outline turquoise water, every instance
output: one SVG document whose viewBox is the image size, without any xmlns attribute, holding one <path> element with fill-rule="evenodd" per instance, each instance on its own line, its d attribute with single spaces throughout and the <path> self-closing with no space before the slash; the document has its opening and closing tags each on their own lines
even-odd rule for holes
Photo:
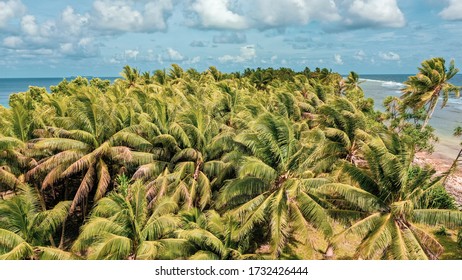
<svg viewBox="0 0 462 280">
<path fill-rule="evenodd" d="M 454 129 L 458 126 L 462 126 L 462 98 L 458 99 L 450 98 L 445 108 L 441 109 L 442 100 L 440 100 L 429 124 L 435 128 L 439 141 L 435 146 L 435 154 L 451 158 L 455 157 L 460 149 L 460 143 L 462 139 L 452 136 Z M 404 86 L 403 82 L 406 81 L 409 75 L 362 75 L 363 83 L 361 84 L 366 96 L 374 99 L 376 108 L 382 110 L 383 110 L 383 101 L 386 96 L 400 96 L 401 94 L 400 89 Z M 456 85 L 462 86 L 462 75 L 456 75 L 450 82 Z"/>
<path fill-rule="evenodd" d="M 459 144 L 462 140 L 451 136 L 455 127 L 462 124 L 462 99 L 450 99 L 447 105 L 444 109 L 437 108 L 430 123 L 435 129 L 440 140 L 436 147 L 435 152 L 447 157 L 454 157 L 460 148 Z M 370 97 L 374 99 L 376 108 L 383 110 L 382 102 L 386 96 L 400 96 L 400 89 L 404 86 L 403 83 L 411 75 L 360 75 L 363 82 L 361 85 L 365 93 L 366 97 Z M 8 106 L 8 98 L 11 93 L 27 91 L 29 86 L 37 86 L 44 87 L 49 91 L 51 85 L 55 85 L 62 81 L 62 78 L 16 78 L 14 79 L 0 78 L 0 105 Z M 450 81 L 454 84 L 462 86 L 462 75 L 457 75 Z M 114 81 L 114 77 L 102 78 Z"/>
</svg>

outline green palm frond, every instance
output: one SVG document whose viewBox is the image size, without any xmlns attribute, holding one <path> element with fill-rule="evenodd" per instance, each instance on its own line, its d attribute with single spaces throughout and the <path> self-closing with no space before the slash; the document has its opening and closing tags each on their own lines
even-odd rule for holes
<svg viewBox="0 0 462 280">
<path fill-rule="evenodd" d="M 257 158 L 253 157 L 245 157 L 241 166 L 239 169 L 239 175 L 242 179 L 247 176 L 255 177 L 259 178 L 268 183 L 274 181 L 277 177 L 277 172 L 273 168 Z"/>
<path fill-rule="evenodd" d="M 60 151 L 71 150 L 85 150 L 89 149 L 90 146 L 88 144 L 78 140 L 63 138 L 46 138 L 48 139 L 43 139 L 34 144 L 34 148 L 40 150 Z"/>
<path fill-rule="evenodd" d="M 34 221 L 37 228 L 36 230 L 42 234 L 42 238 L 44 238 L 50 234 L 55 232 L 65 221 L 68 215 L 71 202 L 69 201 L 62 201 L 57 204 L 53 209 L 48 210 L 38 213 Z"/>
<path fill-rule="evenodd" d="M 204 251 L 200 250 L 202 251 L 198 251 L 187 259 L 192 260 L 219 260 L 221 259 L 220 256 L 212 252 L 208 251 Z"/>
<path fill-rule="evenodd" d="M 90 251 L 88 255 L 88 259 L 99 260 L 120 260 L 127 259 L 133 254 L 132 249 L 132 240 L 124 236 L 117 235 L 111 234 L 107 234 L 103 236 L 103 242 L 99 243 L 94 249 L 94 251 Z"/>
<path fill-rule="evenodd" d="M 0 255 L 0 260 L 22 260 L 31 258 L 33 254 L 33 249 L 28 243 L 24 242 L 22 242 L 13 248 L 7 253 Z"/>
<path fill-rule="evenodd" d="M 374 211 L 378 211 L 384 208 L 382 201 L 372 194 L 359 188 L 344 184 L 334 183 L 322 185 L 316 189 L 319 191 L 328 194 L 338 194 L 344 198 L 347 201 L 359 207 L 364 211 L 368 211 L 370 212 Z"/>
<path fill-rule="evenodd" d="M 226 249 L 221 240 L 208 231 L 201 229 L 192 229 L 190 230 L 182 230 L 178 233 L 178 237 L 189 241 L 195 244 L 201 248 L 207 248 L 209 252 L 212 252 L 221 258 L 225 256 L 226 252 Z"/>
<path fill-rule="evenodd" d="M 372 259 L 378 255 L 382 255 L 385 249 L 389 247 L 392 241 L 392 231 L 395 223 L 391 215 L 383 215 L 378 222 L 374 229 L 370 231 L 359 247 L 357 251 L 358 255 L 365 259 Z"/>
<path fill-rule="evenodd" d="M 274 196 L 270 206 L 271 216 L 273 217 L 270 222 L 271 234 L 271 243 L 274 255 L 279 256 L 284 248 L 289 232 L 288 234 L 289 230 L 288 219 L 289 221 L 287 199 L 285 191 L 282 187 L 275 196 Z"/>
<path fill-rule="evenodd" d="M 43 260 L 79 260 L 80 258 L 72 253 L 57 248 L 38 246 L 34 250 L 39 252 L 35 254 L 37 254 L 38 259 Z"/>
<path fill-rule="evenodd" d="M 420 223 L 430 225 L 436 225 L 440 224 L 444 225 L 448 227 L 456 227 L 462 225 L 462 213 L 461 211 L 441 209 L 417 209 L 412 212 L 412 220 L 417 223 Z"/>
<path fill-rule="evenodd" d="M 297 198 L 297 206 L 305 219 L 307 221 L 315 227 L 322 231 L 323 234 L 328 237 L 333 234 L 333 230 L 328 217 L 326 210 L 309 195 L 301 191 Z"/>
<path fill-rule="evenodd" d="M 241 179 L 237 179 L 233 180 L 228 183 L 220 190 L 217 202 L 216 202 L 218 207 L 221 208 L 226 206 L 230 207 L 238 205 L 245 201 L 249 197 L 254 197 L 266 191 L 269 187 L 269 185 L 264 183 L 260 178 L 250 177 L 245 177 Z"/>
<path fill-rule="evenodd" d="M 235 240 L 240 240 L 252 230 L 257 225 L 263 222 L 267 217 L 267 210 L 270 206 L 273 199 L 274 193 L 265 198 L 264 196 L 258 196 L 233 211 L 238 217 L 244 214 L 246 215 L 242 217 L 243 222 L 241 223 L 240 228 L 233 233 L 232 238 Z"/>
</svg>

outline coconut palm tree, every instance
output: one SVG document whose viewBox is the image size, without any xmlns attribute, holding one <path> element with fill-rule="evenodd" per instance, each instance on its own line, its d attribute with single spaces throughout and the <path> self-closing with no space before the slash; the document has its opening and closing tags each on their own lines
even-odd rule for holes
<svg viewBox="0 0 462 280">
<path fill-rule="evenodd" d="M 433 178 L 434 171 L 420 169 L 412 165 L 413 153 L 413 147 L 406 143 L 396 135 L 387 135 L 368 142 L 363 148 L 363 152 L 368 164 L 368 169 L 362 169 L 344 161 L 343 171 L 358 185 L 354 186 L 337 183 L 327 184 L 319 187 L 319 191 L 344 200 L 344 204 L 338 204 L 340 208 L 350 205 L 346 209 L 352 210 L 362 217 L 331 240 L 334 246 L 340 243 L 352 233 L 357 235 L 362 239 L 356 250 L 355 257 L 363 259 L 375 259 L 379 258 L 394 259 L 436 259 L 444 250 L 441 244 L 429 233 L 418 224 L 435 225 L 440 224 L 450 227 L 462 226 L 462 212 L 454 210 L 438 209 L 428 209 L 428 204 L 423 200 L 424 196 L 439 185 L 440 177 Z"/>
<path fill-rule="evenodd" d="M 356 165 L 361 159 L 360 148 L 363 142 L 370 138 L 370 134 L 373 130 L 367 120 L 367 117 L 351 102 L 345 98 L 341 97 L 319 107 L 317 111 L 318 115 L 318 127 L 310 133 L 315 136 L 312 141 L 316 143 L 315 148 L 309 156 L 314 165 L 314 171 L 319 172 L 325 172 L 332 171 L 340 160 L 344 159 Z M 370 131 L 367 134 L 366 130 Z"/>
<path fill-rule="evenodd" d="M 153 138 L 153 146 L 154 160 L 144 165 L 140 166 L 133 176 L 134 179 L 141 179 L 145 181 L 149 189 L 148 196 L 150 203 L 154 203 L 165 196 L 170 196 L 183 208 L 190 209 L 196 207 L 202 210 L 209 206 L 212 196 L 212 185 L 218 178 L 222 170 L 230 166 L 219 158 L 225 153 L 232 149 L 230 135 L 227 131 L 217 135 L 216 123 L 199 110 L 195 111 L 189 110 L 181 114 L 176 124 L 178 127 L 170 132 L 182 132 L 170 134 L 162 134 Z M 182 140 L 179 136 L 186 136 L 186 140 Z"/>
<path fill-rule="evenodd" d="M 209 210 L 205 212 L 201 212 L 196 208 L 193 209 L 180 213 L 184 224 L 182 229 L 178 230 L 177 234 L 179 238 L 187 240 L 192 248 L 192 255 L 187 259 L 196 260 L 220 260 L 243 259 L 249 259 L 256 258 L 256 254 L 245 254 L 244 252 L 249 246 L 251 241 L 249 236 L 238 242 L 232 240 L 232 233 L 237 230 L 239 225 L 234 219 L 232 215 L 226 214 L 222 217 L 215 210 Z"/>
<path fill-rule="evenodd" d="M 242 156 L 238 167 L 238 178 L 229 181 L 220 191 L 217 202 L 218 209 L 229 209 L 233 215 L 241 219 L 240 228 L 234 234 L 233 239 L 238 240 L 250 234 L 257 227 L 268 227 L 270 245 L 272 257 L 277 258 L 283 251 L 292 234 L 292 230 L 296 228 L 303 237 L 303 229 L 312 224 L 327 236 L 332 235 L 332 229 L 326 212 L 316 194 L 314 187 L 326 182 L 326 180 L 312 178 L 311 172 L 306 172 L 307 160 L 307 148 L 302 145 L 303 140 L 296 137 L 292 126 L 289 121 L 285 118 L 266 113 L 249 125 L 250 129 L 243 132 L 234 139 L 250 151 L 250 156 Z"/>
<path fill-rule="evenodd" d="M 26 156 L 24 156 L 22 152 L 25 150 L 26 146 L 23 142 L 18 139 L 14 137 L 5 137 L 0 134 L 0 192 L 11 190 L 15 191 L 16 187 L 20 186 L 24 184 L 24 177 L 23 175 L 24 169 L 35 164 L 34 160 Z"/>
<path fill-rule="evenodd" d="M 364 81 L 360 81 L 359 75 L 356 72 L 352 71 L 351 71 L 348 76 L 344 81 L 343 83 L 344 87 L 343 89 L 347 91 L 356 91 L 363 92 L 362 88 L 359 85 Z"/>
<path fill-rule="evenodd" d="M 62 226 L 67 216 L 70 205 L 70 201 L 64 201 L 60 202 L 52 209 L 42 211 L 39 205 L 39 196 L 34 190 L 27 186 L 23 185 L 19 194 L 5 200 L 0 200 L 0 259 L 8 259 L 12 260 L 27 259 L 69 259 L 76 258 L 72 254 L 51 246 L 50 242 L 46 241 Z"/>
<path fill-rule="evenodd" d="M 127 85 L 127 88 L 135 87 L 138 83 L 141 77 L 141 76 L 138 70 L 133 68 L 128 65 L 126 65 L 125 67 L 124 65 L 123 71 L 120 75 L 124 78 Z"/>
<path fill-rule="evenodd" d="M 75 193 L 70 212 L 74 211 L 79 204 L 85 214 L 88 196 L 95 189 L 94 201 L 104 196 L 111 182 L 112 174 L 119 168 L 132 161 L 145 162 L 153 158 L 149 156 L 144 159 L 134 156 L 130 149 L 142 150 L 150 146 L 149 142 L 132 132 L 123 130 L 125 121 L 117 117 L 108 97 L 104 97 L 95 92 L 88 92 L 80 95 L 70 110 L 71 116 L 61 119 L 66 128 L 50 127 L 38 132 L 43 136 L 35 140 L 33 148 L 46 156 L 27 174 L 29 178 L 39 178 L 42 174 L 46 175 L 41 184 L 42 191 L 58 184 L 65 188 L 73 187 L 73 183 L 64 181 L 75 177 L 79 178 L 79 185 L 77 189 L 71 189 L 69 193 Z M 65 196 L 67 192 L 65 190 L 59 192 Z"/>
<path fill-rule="evenodd" d="M 79 236 L 72 247 L 73 251 L 90 259 L 120 260 L 125 259 L 158 259 L 173 258 L 186 254 L 188 248 L 185 240 L 175 238 L 173 233 L 180 225 L 180 219 L 173 215 L 177 208 L 176 204 L 167 199 L 160 201 L 149 209 L 146 197 L 146 188 L 139 180 L 132 184 L 123 183 L 106 197 L 98 201 L 87 222 L 82 228 Z"/>
<path fill-rule="evenodd" d="M 426 107 L 427 115 L 423 123 L 421 130 L 424 130 L 432 116 L 441 94 L 443 98 L 442 109 L 446 106 L 450 94 L 452 93 L 458 98 L 460 94 L 460 88 L 448 82 L 449 80 L 455 76 L 460 70 L 456 68 L 452 59 L 448 68 L 446 68 L 445 61 L 443 58 L 433 58 L 422 62 L 419 72 L 416 76 L 411 76 L 408 80 L 404 82 L 405 86 L 402 90 L 402 97 L 405 105 L 413 109 L 418 109 Z"/>
</svg>

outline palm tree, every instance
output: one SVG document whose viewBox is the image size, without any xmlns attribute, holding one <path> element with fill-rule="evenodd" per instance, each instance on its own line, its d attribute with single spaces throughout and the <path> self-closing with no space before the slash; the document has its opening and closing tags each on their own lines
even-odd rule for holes
<svg viewBox="0 0 462 280">
<path fill-rule="evenodd" d="M 91 213 L 89 220 L 82 228 L 79 236 L 72 247 L 73 251 L 90 259 L 120 260 L 125 259 L 157 259 L 174 258 L 185 254 L 187 250 L 186 241 L 175 238 L 173 233 L 180 225 L 180 220 L 172 214 L 178 209 L 176 204 L 167 199 L 160 201 L 149 209 L 146 197 L 146 188 L 139 180 L 132 184 L 123 183 L 106 197 L 98 201 Z"/>
<path fill-rule="evenodd" d="M 75 194 L 70 210 L 72 214 L 78 205 L 83 205 L 81 212 L 85 213 L 87 198 L 96 186 L 95 201 L 103 197 L 111 183 L 111 171 L 133 161 L 144 162 L 153 158 L 149 156 L 143 160 L 134 156 L 131 149 L 142 150 L 150 146 L 149 142 L 136 134 L 122 129 L 126 122 L 115 114 L 114 110 L 119 108 L 112 108 L 109 97 L 105 98 L 97 93 L 88 92 L 77 97 L 77 101 L 70 110 L 71 116 L 61 119 L 68 129 L 63 128 L 49 127 L 41 131 L 42 137 L 37 139 L 34 144 L 34 149 L 45 153 L 45 157 L 27 174 L 29 178 L 36 178 L 41 174 L 46 174 L 41 185 L 42 190 L 60 184 L 67 188 L 74 185 L 63 180 L 82 176 L 77 190 L 71 189 L 70 192 Z M 67 190 L 59 192 L 66 197 Z"/>
<path fill-rule="evenodd" d="M 404 104 L 414 110 L 426 107 L 427 115 L 421 129 L 423 131 L 431 118 L 440 97 L 442 93 L 443 101 L 441 108 L 444 108 L 449 98 L 449 94 L 453 93 L 458 98 L 460 94 L 460 88 L 448 82 L 458 73 L 459 69 L 455 68 L 454 60 L 451 60 L 448 70 L 446 67 L 444 58 L 433 58 L 422 62 L 419 72 L 416 76 L 412 76 L 403 84 L 407 85 L 402 90 L 402 94 L 401 98 L 404 99 Z"/>
<path fill-rule="evenodd" d="M 17 186 L 23 185 L 24 181 L 23 175 L 24 169 L 36 163 L 34 160 L 24 155 L 23 154 L 25 150 L 26 146 L 23 142 L 18 139 L 14 137 L 6 137 L 0 134 L 0 191 L 15 190 Z"/>
<path fill-rule="evenodd" d="M 147 183 L 149 200 L 151 204 L 168 195 L 183 208 L 190 209 L 196 207 L 202 210 L 209 206 L 212 196 L 212 184 L 220 175 L 221 171 L 229 166 L 220 159 L 221 154 L 231 150 L 230 144 L 231 140 L 229 135 L 226 131 L 217 135 L 216 124 L 200 110 L 186 110 L 179 118 L 170 134 L 161 134 L 153 138 L 153 147 L 150 151 L 154 154 L 154 160 L 144 165 L 140 166 L 133 176 L 134 179 L 142 179 Z M 185 135 L 186 139 L 182 140 Z"/>
<path fill-rule="evenodd" d="M 138 70 L 130 67 L 131 66 L 126 65 L 125 67 L 124 65 L 123 71 L 120 75 L 124 78 L 128 88 L 135 87 L 137 84 L 141 76 Z"/>
<path fill-rule="evenodd" d="M 359 85 L 363 82 L 361 81 L 360 80 L 359 76 L 356 72 L 352 71 L 351 71 L 346 79 L 347 80 L 343 80 L 344 90 L 349 91 L 356 91 L 363 92 L 362 88 Z"/>
<path fill-rule="evenodd" d="M 230 181 L 220 190 L 216 207 L 220 209 L 230 209 L 232 214 L 241 219 L 240 228 L 234 234 L 233 239 L 239 240 L 252 233 L 256 227 L 264 226 L 268 228 L 272 257 L 277 258 L 283 251 L 288 241 L 292 238 L 293 230 L 298 231 L 302 237 L 307 225 L 312 224 L 327 236 L 332 235 L 332 230 L 327 214 L 320 199 L 316 196 L 315 187 L 326 182 L 326 180 L 313 178 L 311 172 L 306 172 L 307 160 L 307 148 L 302 145 L 303 140 L 296 137 L 292 126 L 287 119 L 266 113 L 249 125 L 250 129 L 245 131 L 236 137 L 236 141 L 247 148 L 252 156 L 242 156 L 238 170 L 238 178 Z"/>
<path fill-rule="evenodd" d="M 41 211 L 39 206 L 39 196 L 34 190 L 24 185 L 21 189 L 21 193 L 5 200 L 0 200 L 0 259 L 18 260 L 23 259 L 69 259 L 76 258 L 72 254 L 50 246 L 52 242 L 45 241 L 54 234 L 63 224 L 67 216 L 70 205 L 70 201 L 63 201 L 58 203 L 53 209 Z"/>
<path fill-rule="evenodd" d="M 220 260 L 243 259 L 248 259 L 255 258 L 256 254 L 243 254 L 250 244 L 250 237 L 248 236 L 244 239 L 237 242 L 232 240 L 233 232 L 237 230 L 239 225 L 234 219 L 232 215 L 226 214 L 222 218 L 216 211 L 212 210 L 204 212 L 200 212 L 196 207 L 188 211 L 180 213 L 184 224 L 182 229 L 178 230 L 177 234 L 179 238 L 187 240 L 192 248 L 192 255 L 187 259 L 196 260 Z"/>
<path fill-rule="evenodd" d="M 354 222 L 345 230 L 334 237 L 331 241 L 334 246 L 341 242 L 350 234 L 355 234 L 362 239 L 355 253 L 356 258 L 369 259 L 381 258 L 394 259 L 436 259 L 444 250 L 440 243 L 425 230 L 421 228 L 419 224 L 433 225 L 442 224 L 446 226 L 453 227 L 462 225 L 462 215 L 460 211 L 441 209 L 429 209 L 423 197 L 438 185 L 441 177 L 433 178 L 434 171 L 421 169 L 412 165 L 413 153 L 414 148 L 395 135 L 388 135 L 368 142 L 363 148 L 363 152 L 368 164 L 368 169 L 361 169 L 347 162 L 344 163 L 343 172 L 356 182 L 357 186 L 335 183 L 329 184 L 319 187 L 320 191 L 335 197 L 344 199 L 343 203 L 336 202 L 340 209 L 349 210 L 361 216 L 360 220 Z"/>
<path fill-rule="evenodd" d="M 370 133 L 374 133 L 365 115 L 348 100 L 342 96 L 332 101 L 319 107 L 317 111 L 319 125 L 317 129 L 312 130 L 311 134 L 315 135 L 312 141 L 315 142 L 315 148 L 309 157 L 314 165 L 314 171 L 319 172 L 331 171 L 335 168 L 337 163 L 342 159 L 354 164 L 358 164 L 362 159 L 360 148 L 363 142 L 370 138 Z"/>
</svg>

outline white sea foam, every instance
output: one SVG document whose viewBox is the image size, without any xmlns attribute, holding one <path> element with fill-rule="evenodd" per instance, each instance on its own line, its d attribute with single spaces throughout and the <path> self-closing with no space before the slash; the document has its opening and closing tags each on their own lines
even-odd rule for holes
<svg viewBox="0 0 462 280">
<path fill-rule="evenodd" d="M 381 80 L 369 79 L 365 79 L 361 78 L 360 81 L 365 82 L 373 82 L 378 83 L 382 83 L 385 82 Z"/>
<path fill-rule="evenodd" d="M 399 82 L 382 80 L 370 79 L 361 79 L 361 81 L 367 82 L 380 83 L 382 87 L 396 89 L 401 89 L 405 86 L 404 84 Z"/>
<path fill-rule="evenodd" d="M 382 86 L 387 88 L 391 88 L 396 89 L 394 88 L 400 89 L 405 87 L 406 86 L 402 83 L 391 81 L 383 81 L 382 84 Z"/>
</svg>

